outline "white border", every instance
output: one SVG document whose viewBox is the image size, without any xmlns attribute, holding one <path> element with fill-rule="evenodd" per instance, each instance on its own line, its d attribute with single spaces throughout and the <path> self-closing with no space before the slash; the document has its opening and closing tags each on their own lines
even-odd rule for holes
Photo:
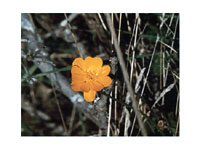
<svg viewBox="0 0 200 149">
<path fill-rule="evenodd" d="M 68 148 L 100 148 L 104 147 L 109 148 L 123 148 L 127 147 L 136 148 L 167 148 L 190 147 L 198 145 L 199 135 L 199 100 L 200 102 L 199 93 L 199 65 L 200 61 L 199 36 L 199 29 L 200 25 L 199 20 L 199 10 L 197 1 L 190 0 L 189 2 L 177 1 L 172 0 L 164 1 L 159 0 L 155 1 L 128 1 L 124 0 L 119 3 L 118 1 L 100 0 L 102 1 L 86 0 L 78 1 L 74 0 L 69 2 L 65 0 L 61 1 L 49 1 L 35 0 L 29 1 L 25 0 L 21 1 L 11 1 L 1 2 L 1 27 L 0 25 L 1 33 L 1 52 L 0 56 L 1 72 L 1 103 L 0 113 L 1 123 L 0 127 L 1 145 L 4 148 L 31 148 L 44 148 L 53 149 L 61 147 Z M 180 22 L 181 26 L 180 35 L 180 68 L 181 72 L 180 77 L 181 80 L 180 87 L 181 92 L 180 97 L 180 111 L 181 119 L 180 126 L 181 128 L 180 137 L 114 137 L 110 138 L 104 137 L 27 137 L 21 137 L 21 132 L 20 128 L 21 122 L 21 114 L 20 110 L 21 104 L 21 83 L 20 78 L 21 60 L 20 56 L 21 12 L 33 12 L 37 13 L 50 12 L 54 13 L 71 12 L 127 12 L 131 13 L 138 12 L 148 13 L 165 12 L 180 12 Z"/>
</svg>

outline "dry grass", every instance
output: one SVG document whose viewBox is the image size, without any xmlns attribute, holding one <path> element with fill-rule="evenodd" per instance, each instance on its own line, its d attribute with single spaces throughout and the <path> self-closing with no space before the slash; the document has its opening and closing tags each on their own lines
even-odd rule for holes
<svg viewBox="0 0 200 149">
<path fill-rule="evenodd" d="M 22 27 L 22 85 L 22 107 L 22 136 L 61 136 L 65 135 L 70 136 L 139 136 L 143 135 L 154 136 L 179 136 L 179 102 L 180 98 L 179 89 L 179 14 L 124 14 L 29 14 L 29 17 L 40 39 L 37 38 L 27 39 L 27 34 Z M 63 85 L 61 80 L 55 80 L 60 78 L 70 83 L 71 81 L 71 75 L 70 70 L 72 62 L 76 57 L 81 57 L 85 58 L 87 56 L 100 57 L 104 60 L 104 64 L 109 64 L 112 69 L 110 76 L 113 80 L 113 84 L 109 87 L 99 92 L 96 102 L 89 104 L 83 102 L 81 94 L 72 93 L 68 88 L 67 83 L 63 82 L 67 88 L 60 90 L 59 85 Z M 55 68 L 47 72 L 39 65 L 43 64 Z M 36 42 L 32 40 L 37 39 L 37 49 L 30 49 L 30 44 Z M 100 117 L 99 121 L 97 115 Z"/>
</svg>

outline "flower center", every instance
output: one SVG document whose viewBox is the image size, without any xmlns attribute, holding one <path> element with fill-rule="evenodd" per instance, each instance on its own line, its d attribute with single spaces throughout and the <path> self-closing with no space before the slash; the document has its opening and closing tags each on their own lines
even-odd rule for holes
<svg viewBox="0 0 200 149">
<path fill-rule="evenodd" d="M 87 81 L 91 81 L 95 79 L 96 75 L 96 73 L 92 71 L 88 71 L 90 72 L 87 72 L 86 79 Z"/>
</svg>

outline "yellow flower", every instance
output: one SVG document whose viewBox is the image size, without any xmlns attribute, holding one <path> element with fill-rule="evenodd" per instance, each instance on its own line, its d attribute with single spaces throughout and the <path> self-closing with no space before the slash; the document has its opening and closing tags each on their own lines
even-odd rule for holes
<svg viewBox="0 0 200 149">
<path fill-rule="evenodd" d="M 91 102 L 94 101 L 96 95 L 96 91 L 100 91 L 101 90 L 105 87 L 109 86 L 112 82 L 111 78 L 107 75 L 109 74 L 111 69 L 109 65 L 105 65 L 103 66 L 102 67 L 103 63 L 102 59 L 97 57 L 93 58 L 92 57 L 88 57 L 84 60 L 81 58 L 77 58 L 73 61 L 72 66 L 71 72 L 72 76 L 72 80 L 71 87 L 74 91 L 83 91 L 84 98 L 87 102 Z"/>
</svg>

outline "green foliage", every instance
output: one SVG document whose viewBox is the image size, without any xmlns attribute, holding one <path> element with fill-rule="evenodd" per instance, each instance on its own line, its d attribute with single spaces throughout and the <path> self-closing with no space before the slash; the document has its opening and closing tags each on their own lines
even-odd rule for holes
<svg viewBox="0 0 200 149">
<path fill-rule="evenodd" d="M 71 66 L 67 66 L 67 67 L 62 68 L 51 71 L 41 73 L 34 75 L 30 76 L 33 78 L 39 78 L 43 76 L 49 75 L 49 74 L 58 72 L 67 71 L 71 70 Z M 23 77 L 22 77 L 21 81 L 23 82 L 24 81 L 27 79 L 27 76 Z"/>
</svg>

